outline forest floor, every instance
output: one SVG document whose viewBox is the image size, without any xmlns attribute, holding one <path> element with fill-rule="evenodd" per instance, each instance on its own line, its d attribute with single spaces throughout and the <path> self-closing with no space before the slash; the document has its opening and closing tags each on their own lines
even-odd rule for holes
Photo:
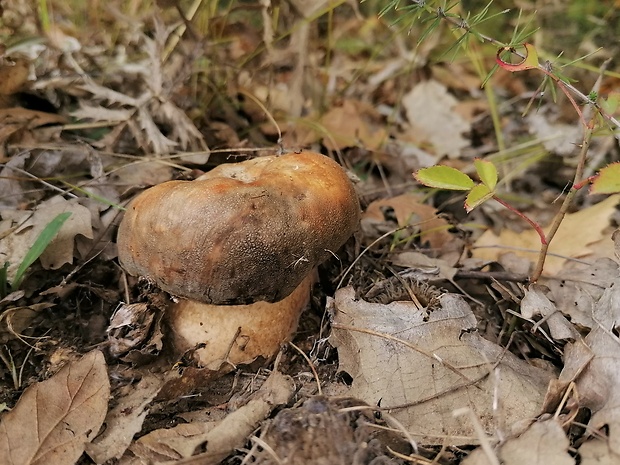
<svg viewBox="0 0 620 465">
<path fill-rule="evenodd" d="M 615 132 L 580 101 L 576 105 L 535 70 L 513 73 L 497 68 L 498 43 L 529 42 L 536 47 L 541 63 L 550 63 L 584 94 L 611 101 L 619 84 L 617 28 L 620 6 L 581 1 L 554 3 L 528 0 L 501 14 L 503 3 L 457 2 L 446 11 L 443 2 L 261 0 L 250 1 L 3 1 L 0 6 L 0 265 L 0 400 L 0 465 L 35 464 L 420 464 L 620 464 L 620 265 L 620 196 L 576 191 L 547 253 L 541 278 L 531 280 L 540 256 L 541 236 L 522 216 L 548 229 L 575 183 L 620 159 Z M 338 162 L 353 181 L 361 206 L 360 226 L 345 244 L 320 265 L 295 335 L 276 356 L 267 353 L 250 363 L 202 366 L 196 356 L 200 346 L 179 352 L 168 311 L 174 299 L 149 281 L 128 274 L 118 262 L 117 228 L 130 201 L 149 187 L 171 180 L 191 181 L 221 165 L 260 157 L 303 151 L 319 152 Z M 498 172 L 497 197 L 513 209 L 491 199 L 466 213 L 466 193 L 424 187 L 413 174 L 437 164 L 455 168 L 477 180 L 478 160 L 490 161 Z"/>
</svg>

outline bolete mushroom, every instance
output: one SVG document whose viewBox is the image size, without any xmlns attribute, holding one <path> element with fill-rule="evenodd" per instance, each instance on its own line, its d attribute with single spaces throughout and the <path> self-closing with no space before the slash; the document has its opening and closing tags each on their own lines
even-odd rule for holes
<svg viewBox="0 0 620 465">
<path fill-rule="evenodd" d="M 344 170 L 330 158 L 312 151 L 275 156 L 261 157 L 238 163 L 221 165 L 192 181 L 169 181 L 144 191 L 130 203 L 119 228 L 117 243 L 120 263 L 129 274 L 146 278 L 175 297 L 177 302 L 168 309 L 167 317 L 174 346 L 182 352 L 201 345 L 196 353 L 202 366 L 214 368 L 224 360 L 236 365 L 250 362 L 260 356 L 267 358 L 273 356 L 295 331 L 300 313 L 309 298 L 313 270 L 347 241 L 358 226 L 360 214 L 359 202 L 353 186 Z"/>
</svg>

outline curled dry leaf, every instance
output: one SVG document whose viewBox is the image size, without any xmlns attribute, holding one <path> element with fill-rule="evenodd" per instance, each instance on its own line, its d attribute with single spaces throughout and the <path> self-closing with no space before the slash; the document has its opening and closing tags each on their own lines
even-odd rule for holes
<svg viewBox="0 0 620 465">
<path fill-rule="evenodd" d="M 591 265 L 577 267 L 573 269 L 562 270 L 555 278 L 542 280 L 551 291 L 555 305 L 559 311 L 569 318 L 572 324 L 582 328 L 592 329 L 595 325 L 592 315 L 598 301 L 606 290 L 615 282 L 620 281 L 620 271 L 616 262 L 609 258 L 602 258 L 597 260 Z"/>
<path fill-rule="evenodd" d="M 440 308 L 418 310 L 412 302 L 398 301 L 385 305 L 356 300 L 354 289 L 344 288 L 336 293 L 333 312 L 334 324 L 330 342 L 337 347 L 341 370 L 350 374 L 354 380 L 349 394 L 370 404 L 392 409 L 391 413 L 422 444 L 443 444 L 447 435 L 451 444 L 470 444 L 477 438 L 474 429 L 466 418 L 451 416 L 454 410 L 469 406 L 475 411 L 486 431 L 492 434 L 499 420 L 509 427 L 519 421 L 534 417 L 539 413 L 545 390 L 552 374 L 529 365 L 498 346 L 484 339 L 475 331 L 476 320 L 467 303 L 457 294 L 445 294 L 439 298 Z M 493 405 L 496 400 L 501 407 L 494 412 Z"/>
<path fill-rule="evenodd" d="M 191 428 L 176 429 L 172 432 L 168 431 L 157 430 L 145 436 L 132 445 L 131 452 L 146 463 L 154 463 L 151 461 L 167 459 L 176 460 L 192 456 L 197 448 L 203 444 L 207 444 L 207 451 L 194 457 L 194 462 L 203 465 L 214 465 L 219 463 L 237 448 L 241 447 L 256 428 L 270 413 L 277 406 L 289 402 L 294 392 L 295 386 L 291 378 L 274 370 L 260 388 L 251 397 L 248 403 L 228 415 L 216 424 L 195 422 Z M 127 460 L 121 463 L 132 463 Z"/>
<path fill-rule="evenodd" d="M 577 397 L 581 406 L 588 407 L 593 414 L 588 426 L 594 430 L 606 427 L 609 433 L 609 446 L 615 454 L 620 455 L 620 413 L 617 406 L 620 405 L 620 391 L 617 387 L 620 383 L 620 342 L 617 336 L 620 318 L 620 280 L 616 280 L 603 294 L 594 307 L 592 314 L 594 326 L 591 332 L 582 340 L 568 345 L 565 349 L 565 364 L 557 382 L 566 387 L 571 381 L 576 383 Z"/>
<path fill-rule="evenodd" d="M 548 327 L 551 337 L 555 340 L 571 339 L 574 340 L 578 338 L 579 334 L 572 324 L 560 313 L 552 301 L 548 297 L 549 290 L 544 286 L 536 284 L 532 284 L 526 291 L 521 303 L 521 312 L 522 316 L 528 319 L 541 316 Z"/>
<path fill-rule="evenodd" d="M 86 448 L 87 453 L 95 463 L 102 464 L 111 459 L 121 457 L 131 443 L 135 434 L 139 432 L 148 413 L 148 407 L 161 389 L 165 381 L 164 375 L 148 373 L 139 382 L 131 386 L 125 395 L 117 396 L 115 406 L 105 418 L 106 430 L 93 442 L 88 444 Z"/>
<path fill-rule="evenodd" d="M 86 445 L 99 431 L 107 411 L 110 389 L 105 361 L 102 352 L 94 351 L 87 354 L 77 361 L 69 363 L 50 379 L 33 385 L 26 390 L 13 410 L 5 414 L 0 420 L 0 459 L 4 465 L 66 465 L 75 463 L 82 454 Z"/>
</svg>

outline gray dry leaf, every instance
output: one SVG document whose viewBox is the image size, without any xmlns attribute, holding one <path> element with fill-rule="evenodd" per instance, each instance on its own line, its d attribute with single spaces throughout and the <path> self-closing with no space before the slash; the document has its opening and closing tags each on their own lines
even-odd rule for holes
<svg viewBox="0 0 620 465">
<path fill-rule="evenodd" d="M 517 437 L 509 439 L 496 450 L 492 452 L 498 455 L 499 459 L 495 457 L 495 462 L 490 461 L 488 455 L 481 447 L 475 450 L 463 461 L 462 465 L 491 465 L 500 463 L 499 458 L 502 465 L 574 465 L 575 459 L 568 454 L 569 442 L 560 424 L 555 420 L 551 419 L 546 421 L 539 421 L 532 424 L 524 433 Z"/>
<path fill-rule="evenodd" d="M 0 456 L 3 465 L 69 465 L 75 463 L 84 451 L 86 445 L 99 431 L 105 417 L 108 406 L 110 390 L 105 361 L 102 352 L 93 351 L 83 356 L 79 361 L 69 363 L 50 379 L 30 386 L 24 393 L 13 410 L 5 414 L 0 421 Z"/>
<path fill-rule="evenodd" d="M 582 340 L 565 347 L 564 366 L 558 381 L 561 385 L 568 385 L 571 381 L 575 381 L 579 404 L 591 409 L 592 415 L 588 425 L 593 431 L 607 426 L 609 433 L 609 445 L 614 454 L 620 455 L 620 400 L 620 339 L 617 335 L 620 328 L 620 280 L 616 280 L 603 294 L 594 307 L 592 314 L 594 326 L 590 333 Z"/>
<path fill-rule="evenodd" d="M 521 315 L 525 318 L 531 320 L 535 317 L 541 316 L 540 321 L 544 321 L 549 328 L 550 336 L 555 340 L 564 340 L 569 339 L 574 340 L 578 338 L 579 334 L 572 324 L 559 312 L 553 302 L 548 298 L 547 294 L 549 290 L 544 286 L 537 284 L 532 284 L 527 289 L 521 303 Z"/>
<path fill-rule="evenodd" d="M 591 265 L 561 271 L 558 275 L 552 278 L 542 280 L 550 289 L 555 305 L 559 311 L 570 318 L 571 323 L 586 328 L 593 328 L 595 324 L 592 318 L 592 313 L 605 290 L 620 279 L 620 271 L 617 263 L 609 258 L 602 258 L 597 260 Z"/>
<path fill-rule="evenodd" d="M 532 424 L 527 431 L 518 437 L 509 440 L 501 446 L 499 455 L 504 465 L 574 465 L 575 461 L 568 453 L 569 441 L 564 432 L 561 426 L 557 420 L 552 419 L 545 421 L 539 421 Z"/>
<path fill-rule="evenodd" d="M 447 435 L 452 445 L 477 443 L 474 427 L 466 417 L 453 417 L 452 412 L 463 407 L 471 408 L 479 418 L 486 432 L 491 433 L 537 415 L 542 404 L 544 394 L 551 375 L 544 370 L 528 365 L 500 347 L 484 339 L 474 331 L 476 320 L 467 303 L 457 294 L 444 294 L 440 299 L 441 307 L 427 314 L 424 310 L 417 310 L 413 302 L 393 302 L 387 305 L 369 303 L 362 300 L 355 300 L 355 291 L 349 287 L 336 292 L 333 311 L 334 326 L 330 341 L 338 350 L 341 370 L 351 374 L 353 381 L 349 394 L 370 404 L 385 407 L 407 406 L 389 411 L 422 444 L 444 444 Z M 494 412 L 494 393 L 498 396 L 499 408 Z M 358 330 L 368 330 L 387 335 L 362 333 Z"/>
<path fill-rule="evenodd" d="M 437 160 L 445 155 L 451 158 L 458 158 L 463 148 L 468 147 L 469 143 L 462 134 L 471 130 L 471 124 L 453 110 L 458 101 L 448 91 L 444 85 L 434 80 L 429 80 L 420 83 L 403 97 L 402 103 L 406 111 L 407 118 L 415 135 L 428 140 L 434 147 Z"/>
<path fill-rule="evenodd" d="M 580 445 L 582 446 L 578 450 L 581 460 L 580 465 L 616 465 L 620 463 L 620 455 L 611 450 L 607 441 L 598 439 L 592 439 Z"/>
</svg>

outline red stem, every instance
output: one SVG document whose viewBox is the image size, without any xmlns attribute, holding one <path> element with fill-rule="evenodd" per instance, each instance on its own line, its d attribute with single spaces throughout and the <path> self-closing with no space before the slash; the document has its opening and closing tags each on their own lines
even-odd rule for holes
<svg viewBox="0 0 620 465">
<path fill-rule="evenodd" d="M 541 244 L 543 245 L 547 245 L 547 239 L 545 234 L 541 226 L 536 222 L 521 212 L 511 205 L 494 195 L 492 198 L 506 208 L 516 214 L 531 225 L 539 235 Z"/>
</svg>

